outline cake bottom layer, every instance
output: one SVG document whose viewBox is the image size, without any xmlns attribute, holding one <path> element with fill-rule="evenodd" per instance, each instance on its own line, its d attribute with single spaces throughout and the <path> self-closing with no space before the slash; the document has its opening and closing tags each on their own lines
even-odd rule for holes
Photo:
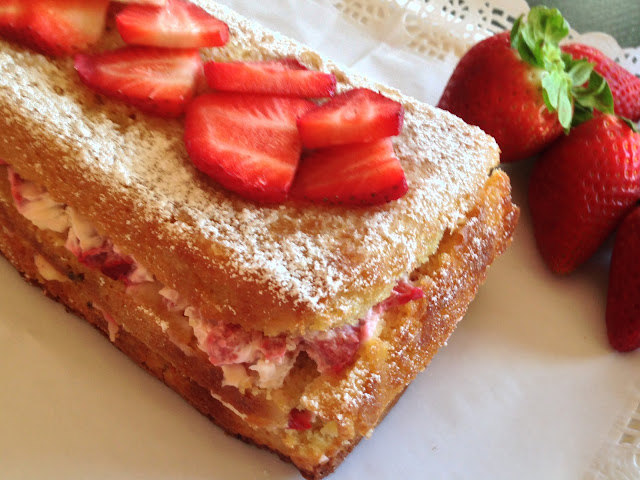
<svg viewBox="0 0 640 480">
<path fill-rule="evenodd" d="M 122 307 L 122 300 L 116 290 L 104 288 L 102 293 L 88 287 L 89 281 L 76 281 L 82 266 L 74 264 L 72 258 L 65 258 L 61 265 L 60 248 L 50 244 L 50 236 L 34 228 L 16 213 L 6 188 L 0 191 L 0 250 L 28 281 L 40 286 L 47 294 L 90 322 L 106 335 L 130 358 L 175 390 L 199 410 L 231 434 L 274 451 L 297 466 L 305 477 L 318 479 L 331 472 L 361 439 L 377 425 L 409 384 L 446 341 L 463 315 L 485 277 L 488 266 L 508 245 L 518 217 L 518 210 L 510 201 L 508 177 L 498 170 L 492 175 L 467 219 L 456 231 L 445 233 L 437 253 L 411 275 L 411 281 L 425 291 L 425 298 L 390 310 L 384 317 L 385 325 L 379 336 L 363 346 L 354 365 L 341 376 L 321 375 L 305 384 L 304 394 L 296 393 L 308 409 L 329 422 L 348 413 L 350 418 L 339 426 L 329 442 L 319 437 L 327 433 L 318 431 L 299 432 L 282 429 L 260 428 L 248 421 L 243 411 L 247 406 L 226 397 L 222 400 L 211 395 L 220 379 L 211 380 L 211 385 L 196 380 L 187 360 L 182 361 L 178 354 L 167 354 L 171 343 L 170 338 L 155 340 L 156 332 L 147 336 L 143 324 L 131 329 L 114 327 L 96 306 L 96 302 L 109 311 L 118 323 Z M 43 273 L 42 261 L 56 265 L 56 271 L 65 271 L 67 279 Z M 367 399 L 353 405 L 345 405 L 347 397 Z M 326 454 L 318 455 L 319 445 L 326 445 Z M 110 284 L 111 280 L 98 278 L 96 283 Z"/>
</svg>

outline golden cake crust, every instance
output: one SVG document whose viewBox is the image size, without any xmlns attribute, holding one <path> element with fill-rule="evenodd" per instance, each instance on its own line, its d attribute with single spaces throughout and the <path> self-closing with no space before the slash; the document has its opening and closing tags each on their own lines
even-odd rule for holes
<svg viewBox="0 0 640 480">
<path fill-rule="evenodd" d="M 294 202 L 260 207 L 222 189 L 194 169 L 184 150 L 181 122 L 154 118 L 96 95 L 78 81 L 70 59 L 52 60 L 0 41 L 0 152 L 23 177 L 45 186 L 54 197 L 78 210 L 125 252 L 132 254 L 164 284 L 182 293 L 206 316 L 273 335 L 283 332 L 301 333 L 355 322 L 372 306 L 387 297 L 399 278 L 409 273 L 434 253 L 443 232 L 455 229 L 474 203 L 492 168 L 498 163 L 498 150 L 493 139 L 451 115 L 351 73 L 300 44 L 252 23 L 214 2 L 199 0 L 199 4 L 230 24 L 232 39 L 227 47 L 205 51 L 205 58 L 236 59 L 294 56 L 311 67 L 336 73 L 340 89 L 364 86 L 379 90 L 405 105 L 405 127 L 394 145 L 407 175 L 410 191 L 404 198 L 386 205 L 364 209 L 307 205 Z M 118 43 L 112 33 L 103 41 L 110 46 Z"/>
<path fill-rule="evenodd" d="M 460 226 L 453 232 L 445 234 L 436 253 L 425 263 L 411 273 L 411 279 L 425 291 L 425 298 L 392 308 L 383 316 L 384 326 L 379 336 L 362 345 L 354 364 L 339 375 L 299 375 L 293 384 L 285 385 L 277 399 L 288 398 L 290 404 L 271 404 L 263 398 L 255 398 L 221 387 L 218 368 L 208 364 L 211 378 L 203 374 L 201 368 L 172 344 L 171 340 L 158 329 L 151 316 L 128 312 L 133 307 L 115 282 L 94 271 L 85 269 L 73 256 L 64 256 L 64 250 L 53 246 L 52 236 L 36 228 L 20 215 L 13 206 L 6 180 L 0 179 L 0 250 L 28 280 L 43 287 L 46 292 L 108 334 L 108 326 L 99 304 L 112 315 L 121 328 L 113 338 L 114 343 L 137 363 L 165 382 L 228 432 L 274 451 L 297 466 L 307 478 L 317 479 L 331 472 L 358 442 L 374 428 L 412 380 L 426 365 L 451 334 L 485 277 L 488 266 L 509 244 L 518 216 L 518 209 L 511 203 L 509 180 L 503 172 L 495 171 L 479 194 L 477 203 Z M 278 415 L 277 410 L 292 408 L 292 403 L 309 409 L 333 427 L 330 432 L 312 430 L 307 433 L 280 429 L 253 428 L 268 423 L 269 415 Z M 70 280 L 45 280 L 34 261 L 35 255 L 42 255 Z M 301 365 L 300 370 L 313 369 L 314 365 Z M 228 405 L 245 417 L 237 415 Z"/>
<path fill-rule="evenodd" d="M 39 229 L 15 209 L 7 178 L 0 178 L 0 250 L 28 280 L 103 331 L 116 346 L 232 434 L 272 450 L 296 465 L 306 478 L 318 479 L 331 472 L 363 437 L 367 436 L 451 334 L 485 277 L 488 266 L 508 246 L 519 212 L 511 202 L 508 176 L 497 170 L 498 150 L 493 139 L 451 115 L 351 73 L 296 42 L 269 31 L 208 0 L 194 0 L 229 24 L 232 38 L 228 46 L 203 52 L 204 58 L 224 60 L 294 57 L 313 68 L 337 74 L 339 90 L 363 86 L 378 90 L 405 105 L 405 127 L 394 143 L 410 186 L 409 194 L 397 201 L 370 209 L 290 203 L 258 206 L 222 189 L 196 170 L 185 153 L 181 121 L 153 118 L 91 92 L 80 82 L 69 59 L 52 60 L 0 40 L 0 154 L 20 176 L 46 188 L 52 198 L 78 212 L 122 253 L 131 255 L 156 278 L 141 285 L 127 285 L 86 266 L 64 247 L 65 235 Z M 205 318 L 271 334 L 299 334 L 353 323 L 386 297 L 403 277 L 424 291 L 425 297 L 384 310 L 376 334 L 359 345 L 352 364 L 339 372 L 323 372 L 303 350 L 281 387 L 240 389 L 225 383 L 222 369 L 209 363 L 208 354 L 199 349 L 194 327 L 181 312 L 171 312 L 158 293 L 163 285 L 177 291 Z M 310 429 L 297 430 L 288 426 L 292 409 L 308 410 L 313 420 Z M 118 46 L 118 36 L 111 30 L 97 49 Z"/>
</svg>

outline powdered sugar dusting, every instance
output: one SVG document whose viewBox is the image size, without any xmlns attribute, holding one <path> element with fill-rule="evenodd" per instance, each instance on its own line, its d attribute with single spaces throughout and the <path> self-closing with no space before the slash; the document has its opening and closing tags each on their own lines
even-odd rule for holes
<svg viewBox="0 0 640 480">
<path fill-rule="evenodd" d="M 44 125 L 77 160 L 64 168 L 79 170 L 82 177 L 108 186 L 113 195 L 133 197 L 139 208 L 135 215 L 167 226 L 159 235 L 175 235 L 181 243 L 194 250 L 214 268 L 223 268 L 230 279 L 240 278 L 253 284 L 256 291 L 267 292 L 283 304 L 290 302 L 311 312 L 344 311 L 346 316 L 336 323 L 351 322 L 388 295 L 398 278 L 407 274 L 434 252 L 443 232 L 456 226 L 463 218 L 498 159 L 495 143 L 477 129 L 467 126 L 453 116 L 366 80 L 326 60 L 296 42 L 262 28 L 209 0 L 194 1 L 228 23 L 233 36 L 229 46 L 204 53 L 206 58 L 229 59 L 295 56 L 311 67 L 337 73 L 340 89 L 367 85 L 405 104 L 405 128 L 394 144 L 406 172 L 411 191 L 403 198 L 390 204 L 365 209 L 303 205 L 291 201 L 282 205 L 259 207 L 217 187 L 193 168 L 182 145 L 182 128 L 179 121 L 151 119 L 139 113 L 129 124 L 113 119 L 126 117 L 130 110 L 105 100 L 105 110 L 85 108 L 96 99 L 76 78 L 70 61 L 51 62 L 30 53 L 16 53 L 9 44 L 0 41 L 0 115 L 12 115 L 18 109 L 20 116 Z M 358 291 L 375 288 L 376 296 L 357 306 Z M 214 256 L 192 238 L 203 237 L 218 254 Z M 226 304 L 232 312 L 236 306 L 231 298 Z M 63 180 L 50 177 L 44 184 Z M 105 214 L 117 206 L 105 205 Z M 65 95 L 53 93 L 61 89 Z"/>
</svg>

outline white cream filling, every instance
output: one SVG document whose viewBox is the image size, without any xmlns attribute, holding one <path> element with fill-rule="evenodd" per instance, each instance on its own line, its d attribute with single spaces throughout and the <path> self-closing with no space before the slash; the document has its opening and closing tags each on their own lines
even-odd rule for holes
<svg viewBox="0 0 640 480">
<path fill-rule="evenodd" d="M 221 366 L 224 374 L 223 385 L 231 385 L 241 389 L 250 388 L 254 383 L 261 388 L 280 388 L 295 362 L 296 354 L 286 354 L 282 357 L 274 361 L 262 358 L 261 339 L 257 334 L 248 342 L 238 346 L 234 350 L 234 359 L 233 363 Z M 211 330 L 210 323 L 203 319 L 194 307 L 188 306 L 183 313 L 188 319 L 198 343 L 199 348 L 208 354 L 207 346 Z M 256 382 L 247 372 L 247 368 L 259 374 Z"/>
<path fill-rule="evenodd" d="M 267 359 L 260 359 L 254 364 L 249 367 L 249 369 L 258 373 L 258 387 L 268 389 L 275 389 L 279 388 L 283 385 L 284 381 L 295 364 L 296 355 L 286 355 L 274 362 Z"/>
<path fill-rule="evenodd" d="M 37 227 L 41 229 L 51 230 L 58 233 L 63 233 L 69 228 L 70 222 L 66 208 L 66 205 L 55 201 L 49 194 L 46 189 L 32 182 L 21 180 L 18 175 L 8 166 L 8 174 L 12 189 L 12 193 L 18 193 L 20 200 L 14 196 L 15 201 L 15 205 L 19 213 L 29 220 Z"/>
<path fill-rule="evenodd" d="M 248 373 L 246 367 L 242 364 L 231 364 L 229 365 L 223 365 L 220 367 L 223 372 L 223 377 L 222 386 L 232 386 L 239 389 L 241 391 L 251 388 L 253 385 L 253 379 Z"/>
<path fill-rule="evenodd" d="M 244 420 L 246 420 L 247 416 L 247 415 L 239 411 L 232 405 L 226 402 L 218 395 L 212 392 L 210 392 L 211 396 L 218 401 L 224 406 L 238 416 Z"/>
<path fill-rule="evenodd" d="M 159 295 L 163 297 L 167 302 L 167 308 L 171 311 L 180 312 L 184 312 L 188 308 L 188 304 L 185 300 L 181 298 L 180 294 L 176 291 L 168 287 L 164 287 L 159 290 Z"/>
<path fill-rule="evenodd" d="M 97 231 L 88 220 L 71 207 L 67 207 L 67 211 L 70 219 L 70 226 L 68 234 L 67 242 L 65 246 L 68 250 L 77 255 L 81 252 L 101 247 L 105 243 L 105 239 Z"/>
<path fill-rule="evenodd" d="M 45 280 L 49 281 L 53 281 L 64 282 L 69 281 L 69 278 L 60 272 L 43 257 L 38 254 L 34 254 L 34 263 L 39 273 Z"/>
<path fill-rule="evenodd" d="M 305 343 L 341 341 L 343 335 L 353 335 L 348 328 L 358 328 L 359 339 L 361 343 L 378 334 L 381 328 L 380 315 L 380 308 L 373 307 L 356 327 L 342 327 L 323 332 L 314 332 L 302 337 L 290 337 L 286 339 L 286 350 L 270 358 L 266 358 L 264 343 L 267 338 L 258 332 L 251 332 L 244 336 L 250 338 L 243 343 L 232 344 L 237 338 L 230 338 L 233 350 L 233 361 L 227 365 L 221 365 L 223 372 L 223 385 L 230 385 L 243 390 L 256 385 L 261 388 L 272 389 L 281 387 L 294 364 L 301 346 Z M 63 233 L 68 229 L 66 247 L 77 256 L 85 252 L 103 247 L 110 242 L 98 233 L 91 223 L 74 209 L 53 200 L 46 190 L 16 176 L 9 167 L 9 175 L 12 185 L 23 200 L 17 210 L 38 227 Z M 168 310 L 172 312 L 182 312 L 192 329 L 199 348 L 208 355 L 208 345 L 215 323 L 202 318 L 197 309 L 189 305 L 177 291 L 164 286 L 157 293 L 164 298 Z M 134 268 L 127 278 L 132 285 L 155 281 L 153 274 L 132 259 Z M 181 342 L 176 341 L 167 324 L 161 328 L 176 345 L 187 355 L 193 355 L 192 349 Z M 52 279 L 58 278 L 59 272 L 52 272 L 52 268 L 42 257 L 39 261 L 44 273 L 43 278 Z M 118 331 L 116 322 L 105 313 L 109 330 L 109 336 L 114 341 Z M 117 254 L 121 254 L 117 247 L 113 245 L 112 250 Z M 256 376 L 251 375 L 249 371 L 256 372 Z"/>
</svg>

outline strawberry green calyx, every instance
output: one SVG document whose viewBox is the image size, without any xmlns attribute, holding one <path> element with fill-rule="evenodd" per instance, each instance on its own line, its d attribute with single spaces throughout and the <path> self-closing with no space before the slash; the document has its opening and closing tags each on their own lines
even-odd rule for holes
<svg viewBox="0 0 640 480">
<path fill-rule="evenodd" d="M 557 112 L 559 122 L 566 130 L 591 118 L 594 108 L 604 113 L 613 113 L 613 98 L 609 86 L 604 78 L 594 70 L 594 65 L 586 60 L 576 60 L 560 50 L 559 42 L 569 34 L 569 25 L 558 10 L 545 7 L 535 7 L 530 10 L 526 20 L 522 16 L 517 19 L 511 31 L 511 45 L 519 54 L 523 61 L 541 70 L 541 81 L 543 98 L 549 112 Z"/>
</svg>

